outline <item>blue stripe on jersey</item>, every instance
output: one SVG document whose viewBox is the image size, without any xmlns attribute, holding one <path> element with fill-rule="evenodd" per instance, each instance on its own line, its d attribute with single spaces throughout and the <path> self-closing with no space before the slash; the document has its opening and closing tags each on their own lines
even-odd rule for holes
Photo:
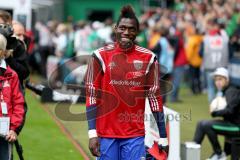
<svg viewBox="0 0 240 160">
<path fill-rule="evenodd" d="M 159 130 L 159 134 L 161 138 L 166 138 L 167 136 L 165 124 L 164 113 L 162 112 L 153 112 L 153 115 L 155 119 Z"/>
<path fill-rule="evenodd" d="M 89 130 L 94 129 L 96 129 L 96 115 L 97 107 L 95 106 L 89 106 L 87 107 L 86 108 L 86 113 L 88 124 L 88 126 Z"/>
</svg>

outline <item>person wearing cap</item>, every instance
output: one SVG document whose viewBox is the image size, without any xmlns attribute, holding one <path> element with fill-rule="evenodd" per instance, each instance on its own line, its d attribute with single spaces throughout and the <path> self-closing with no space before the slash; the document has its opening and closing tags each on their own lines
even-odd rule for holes
<svg viewBox="0 0 240 160">
<path fill-rule="evenodd" d="M 208 99 L 209 103 L 211 103 L 216 93 L 216 90 L 213 79 L 212 80 L 212 75 L 215 70 L 220 67 L 227 67 L 228 65 L 230 56 L 229 55 L 229 39 L 225 34 L 224 36 L 224 31 L 221 30 L 217 19 L 210 19 L 208 22 L 208 29 L 203 38 L 202 44 L 201 45 L 200 54 L 202 57 L 202 66 L 205 78 L 205 82 L 207 89 Z"/>
<path fill-rule="evenodd" d="M 214 153 L 210 156 L 209 160 L 216 160 L 220 159 L 222 160 L 226 159 L 226 154 L 222 150 L 217 137 L 220 134 L 226 136 L 232 136 L 238 133 L 235 132 L 235 133 L 229 130 L 220 131 L 215 129 L 214 126 L 223 127 L 221 128 L 226 128 L 234 126 L 240 126 L 240 89 L 230 84 L 228 70 L 222 67 L 216 69 L 213 75 L 214 80 L 216 88 L 218 89 L 218 92 L 222 92 L 221 96 L 225 97 L 226 101 L 226 106 L 225 106 L 221 108 L 215 107 L 215 109 L 210 109 L 210 114 L 211 112 L 212 117 L 217 117 L 216 119 L 212 120 L 203 120 L 199 122 L 198 123 L 196 129 L 194 138 L 194 142 L 198 144 L 201 144 L 203 140 L 206 134 L 212 146 Z"/>
</svg>

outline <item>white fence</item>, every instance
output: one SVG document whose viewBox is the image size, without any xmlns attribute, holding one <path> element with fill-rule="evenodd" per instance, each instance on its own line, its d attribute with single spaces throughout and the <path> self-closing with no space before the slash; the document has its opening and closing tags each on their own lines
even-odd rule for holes
<svg viewBox="0 0 240 160">
<path fill-rule="evenodd" d="M 179 117 L 179 113 L 176 112 L 168 108 L 164 107 L 164 111 L 165 117 L 167 119 L 166 117 L 171 117 L 171 119 L 167 120 L 167 124 L 169 131 L 169 153 L 168 160 L 180 160 L 180 119 L 175 117 Z M 146 100 L 145 117 L 145 128 L 146 132 L 145 139 L 145 145 L 151 148 L 154 142 L 155 139 L 155 141 L 159 138 L 159 134 L 158 129 L 156 125 L 156 123 L 153 117 L 148 100 Z"/>
</svg>

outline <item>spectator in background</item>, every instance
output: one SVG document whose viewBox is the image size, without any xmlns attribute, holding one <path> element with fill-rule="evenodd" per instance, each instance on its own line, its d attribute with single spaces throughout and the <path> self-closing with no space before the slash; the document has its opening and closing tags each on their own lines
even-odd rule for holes
<svg viewBox="0 0 240 160">
<path fill-rule="evenodd" d="M 160 38 L 160 35 L 158 31 L 157 25 L 155 26 L 154 27 L 150 29 L 150 32 L 148 44 L 148 48 L 152 50 L 153 48 L 154 50 L 154 48 L 157 44 Z"/>
<path fill-rule="evenodd" d="M 207 87 L 208 95 L 208 100 L 210 103 L 213 99 L 215 95 L 215 89 L 214 82 L 212 78 L 212 74 L 215 69 L 219 67 L 227 67 L 229 59 L 229 44 L 228 39 L 226 35 L 222 35 L 218 24 L 217 19 L 210 19 L 208 22 L 208 30 L 206 34 L 204 36 L 202 46 L 201 53 L 203 56 L 203 67 L 206 78 Z"/>
<path fill-rule="evenodd" d="M 62 57 L 65 55 L 67 44 L 67 35 L 68 37 L 67 26 L 64 24 L 62 23 L 58 25 L 56 29 L 56 33 L 57 35 L 54 40 L 55 48 L 55 54 L 56 56 L 61 58 Z"/>
<path fill-rule="evenodd" d="M 222 117 L 225 119 L 206 120 L 200 121 L 197 125 L 194 138 L 194 142 L 198 144 L 201 144 L 203 140 L 205 135 L 208 137 L 213 149 L 214 153 L 210 156 L 209 160 L 220 160 L 218 159 L 224 160 L 226 159 L 226 155 L 222 150 L 217 138 L 218 134 L 226 136 L 230 136 L 239 135 L 239 131 L 235 132 L 231 131 L 231 127 L 235 127 L 240 125 L 240 100 L 239 98 L 240 94 L 240 90 L 233 86 L 229 84 L 229 76 L 228 71 L 224 68 L 217 68 L 213 74 L 214 76 L 214 81 L 217 88 L 221 93 L 221 97 L 225 97 L 225 102 L 223 101 L 216 103 L 216 105 L 211 104 L 210 112 L 213 117 Z M 229 128 L 229 130 L 217 130 L 216 128 L 217 126 L 223 128 Z"/>
<path fill-rule="evenodd" d="M 240 57 L 240 16 L 238 19 L 238 24 L 237 24 L 238 26 L 234 33 L 233 34 L 230 40 L 230 58 L 236 57 L 234 56 Z"/>
<path fill-rule="evenodd" d="M 111 38 L 113 30 L 113 23 L 111 18 L 107 18 L 105 21 L 104 26 L 102 28 L 98 29 L 97 34 L 98 32 L 99 37 L 104 40 L 106 44 L 108 43 L 112 43 L 112 38 Z"/>
<path fill-rule="evenodd" d="M 75 53 L 74 46 L 74 42 L 75 32 L 72 25 L 66 25 L 67 29 L 67 43 L 66 50 L 64 54 L 64 57 L 67 58 L 72 58 L 74 57 L 76 52 Z"/>
<path fill-rule="evenodd" d="M 202 37 L 199 33 L 195 26 L 191 23 L 188 23 L 189 27 L 189 34 L 186 41 L 186 54 L 189 65 L 189 71 L 190 83 L 191 89 L 193 94 L 197 94 L 201 93 L 201 87 L 200 72 L 200 68 L 202 63 L 202 59 L 200 56 L 200 49 L 202 41 Z"/>
<path fill-rule="evenodd" d="M 135 40 L 143 46 L 145 46 L 147 39 L 148 49 L 153 49 L 159 41 L 160 37 L 157 26 L 159 24 L 163 24 L 168 29 L 169 35 L 168 39 L 175 52 L 175 60 L 174 71 L 173 82 L 176 83 L 175 88 L 171 97 L 173 101 L 179 101 L 178 92 L 181 79 L 181 76 L 184 76 L 183 72 L 186 62 L 184 56 L 184 49 L 188 51 L 189 41 L 192 41 L 192 33 L 183 35 L 179 34 L 179 27 L 181 28 L 181 32 L 186 33 L 189 29 L 185 27 L 186 23 L 192 22 L 196 20 L 192 25 L 199 30 L 200 34 L 208 33 L 209 31 L 208 23 L 209 19 L 217 19 L 221 25 L 220 34 L 227 39 L 227 35 L 232 36 L 238 28 L 237 22 L 239 15 L 239 0 L 220 1 L 209 1 L 205 0 L 203 1 L 176 1 L 174 8 L 164 8 L 156 7 L 156 9 L 148 9 L 141 17 L 141 27 L 145 28 Z M 89 23 L 82 21 L 77 24 L 78 27 L 74 34 L 74 52 L 81 56 L 81 58 L 85 63 L 87 58 L 82 57 L 88 57 L 91 53 L 98 45 L 98 39 L 100 39 L 101 43 L 106 43 L 114 41 L 109 35 L 114 35 L 112 31 L 112 21 L 108 19 L 104 22 L 99 22 L 100 25 L 97 28 L 93 27 L 94 21 Z M 191 63 L 191 69 L 195 65 L 193 61 L 188 59 L 188 62 Z M 198 89 L 200 85 L 196 79 L 195 83 Z M 233 43 L 235 38 L 229 37 Z M 68 24 L 72 25 L 71 17 L 70 20 Z M 195 69 L 194 73 L 199 73 Z M 51 34 L 52 33 L 50 28 L 48 28 Z M 44 31 L 40 33 L 47 34 Z M 69 48 L 69 42 L 66 48 Z"/>
<path fill-rule="evenodd" d="M 6 49 L 9 50 L 11 49 L 13 51 L 11 56 L 5 57 L 5 60 L 10 67 L 16 72 L 18 76 L 21 89 L 23 92 L 24 95 L 24 88 L 25 90 L 24 82 L 28 77 L 30 73 L 28 66 L 27 59 L 28 58 L 27 53 L 26 46 L 23 41 L 17 39 L 11 35 L 4 35 L 7 40 L 7 44 Z M 11 15 L 8 12 L 0 10 L 0 23 L 2 23 L 10 26 L 7 27 L 12 27 L 12 19 Z M 16 129 L 16 133 L 19 134 L 21 131 L 24 125 L 26 113 L 27 113 L 27 105 L 25 101 L 24 102 L 24 110 L 23 121 L 20 126 Z"/>
<path fill-rule="evenodd" d="M 13 20 L 12 27 L 13 25 L 14 35 L 15 37 L 23 42 L 25 41 L 25 28 L 20 22 L 14 21 Z"/>
<path fill-rule="evenodd" d="M 79 21 L 77 24 L 77 28 L 74 39 L 74 49 L 77 55 L 89 55 L 90 45 L 88 40 L 88 36 L 89 36 L 91 31 L 88 27 L 85 21 Z"/>
<path fill-rule="evenodd" d="M 160 80 L 163 80 L 160 82 L 161 86 L 161 94 L 163 98 L 163 104 L 165 104 L 167 99 L 167 95 L 168 89 L 169 84 L 166 82 L 170 81 L 171 75 L 173 71 L 173 67 L 174 51 L 173 47 L 170 44 L 168 38 L 167 40 L 168 34 L 168 28 L 167 28 L 163 26 L 160 26 L 156 27 L 160 29 L 158 29 L 160 36 L 160 38 L 157 44 L 153 50 L 153 51 L 157 56 L 158 61 L 161 66 L 160 69 L 160 76 L 161 74 Z"/>
<path fill-rule="evenodd" d="M 17 139 L 17 138 L 20 128 L 22 128 L 24 121 L 25 110 L 24 107 L 24 98 L 20 85 L 17 73 L 9 67 L 4 59 L 12 54 L 12 51 L 10 51 L 6 49 L 7 44 L 7 40 L 1 33 L 0 35 L 0 67 L 1 93 L 2 97 L 1 100 L 0 121 L 3 122 L 1 118 L 10 118 L 7 120 L 9 124 L 8 134 L 7 132 L 6 135 L 0 135 L 0 159 L 3 160 L 8 160 L 12 159 L 13 149 L 13 144 Z M 6 120 L 5 123 L 6 125 Z"/>
<path fill-rule="evenodd" d="M 147 29 L 148 27 L 147 22 L 144 22 L 140 23 L 140 32 L 136 38 L 137 44 L 145 48 L 147 47 L 148 43 L 148 33 Z"/>
<path fill-rule="evenodd" d="M 36 32 L 37 30 L 38 38 L 38 49 L 40 53 L 41 59 L 41 68 L 42 68 L 41 72 L 43 77 L 46 77 L 46 67 L 47 57 L 52 54 L 51 51 L 53 45 L 52 36 L 48 27 L 41 22 L 37 22 L 35 26 Z"/>
<path fill-rule="evenodd" d="M 98 21 L 94 21 L 91 26 L 92 27 L 92 31 L 89 36 L 89 41 L 91 50 L 93 51 L 102 46 L 106 43 L 105 42 L 98 34 L 98 30 L 102 28 L 103 26 L 103 24 L 102 23 Z"/>
<path fill-rule="evenodd" d="M 173 90 L 171 94 L 170 101 L 173 102 L 181 102 L 181 100 L 179 98 L 179 94 L 180 84 L 183 78 L 185 70 L 185 65 L 186 67 L 187 61 L 186 54 L 184 46 L 183 30 L 184 28 L 183 24 L 179 23 L 178 25 L 179 25 L 172 40 L 172 42 L 174 45 L 175 52 L 174 56 L 174 60 L 173 77 L 172 81 L 173 83 Z"/>
<path fill-rule="evenodd" d="M 19 77 L 20 83 L 22 88 L 24 88 L 23 81 L 28 77 L 30 73 L 28 67 L 27 61 L 27 57 L 26 48 L 24 42 L 21 41 L 16 39 L 15 37 L 6 37 L 9 42 L 7 45 L 7 49 L 13 49 L 13 55 L 7 58 L 6 61 L 9 66 L 15 71 L 16 71 Z M 3 23 L 11 26 L 12 28 L 12 18 L 10 14 L 8 12 L 0 10 L 0 23 Z"/>
<path fill-rule="evenodd" d="M 231 6 L 231 4 L 225 4 L 224 6 L 226 9 L 228 14 L 227 14 L 229 17 L 230 18 L 228 23 L 226 23 L 226 31 L 229 36 L 232 36 L 239 27 L 240 10 L 240 0 L 236 0 L 236 2 L 233 1 L 232 3 L 235 5 Z M 225 14 L 226 16 L 226 11 Z"/>
<path fill-rule="evenodd" d="M 71 59 L 73 56 L 74 55 L 73 51 L 73 34 L 70 27 L 70 30 L 67 25 L 63 23 L 60 23 L 57 27 L 56 31 L 57 35 L 58 36 L 54 39 L 55 47 L 55 55 L 60 58 L 59 59 L 58 66 L 59 64 L 58 71 L 58 75 L 62 83 L 69 83 L 74 84 L 76 83 L 76 79 L 75 78 L 71 73 L 71 65 L 73 61 L 73 59 Z"/>
</svg>

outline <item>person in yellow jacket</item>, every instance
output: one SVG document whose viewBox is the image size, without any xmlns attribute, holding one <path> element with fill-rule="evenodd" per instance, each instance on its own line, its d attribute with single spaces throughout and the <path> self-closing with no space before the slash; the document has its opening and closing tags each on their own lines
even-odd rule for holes
<svg viewBox="0 0 240 160">
<path fill-rule="evenodd" d="M 160 35 L 158 30 L 159 26 L 157 25 L 156 25 L 151 29 L 150 33 L 151 31 L 148 44 L 148 49 L 153 50 L 151 49 L 155 49 L 154 48 L 157 44 L 161 36 Z"/>
<path fill-rule="evenodd" d="M 189 24 L 188 34 L 186 46 L 186 53 L 187 59 L 189 63 L 189 66 L 191 90 L 192 90 L 193 94 L 197 94 L 201 93 L 201 89 L 200 72 L 200 68 L 202 63 L 202 59 L 199 53 L 200 50 L 203 37 L 198 32 L 196 28 L 193 24 Z"/>
</svg>

